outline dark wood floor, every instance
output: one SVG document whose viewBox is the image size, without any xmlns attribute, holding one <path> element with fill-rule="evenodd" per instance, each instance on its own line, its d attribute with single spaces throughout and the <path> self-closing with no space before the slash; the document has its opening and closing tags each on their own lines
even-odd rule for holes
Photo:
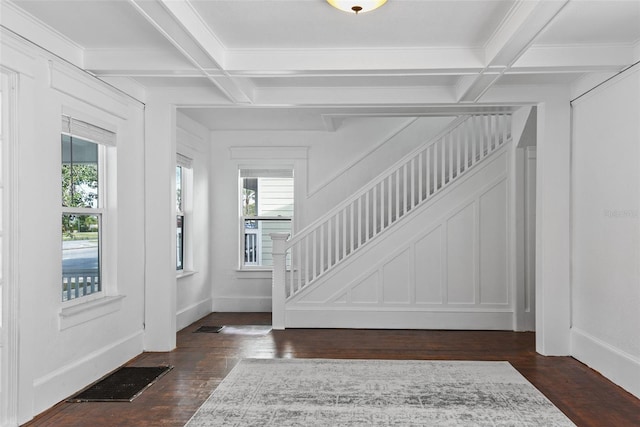
<svg viewBox="0 0 640 427">
<path fill-rule="evenodd" d="M 130 403 L 61 403 L 25 425 L 32 426 L 183 426 L 214 389 L 241 358 L 343 358 L 366 359 L 497 360 L 507 360 L 544 394 L 578 426 L 640 426 L 640 401 L 586 366 L 569 357 L 544 357 L 535 353 L 535 337 L 532 333 L 448 331 L 368 330 L 297 330 L 273 331 L 265 335 L 234 333 L 192 333 L 201 325 L 270 325 L 270 315 L 263 313 L 213 313 L 178 333 L 176 350 L 168 353 L 144 353 L 127 364 L 132 366 L 173 365 L 174 369 Z"/>
</svg>

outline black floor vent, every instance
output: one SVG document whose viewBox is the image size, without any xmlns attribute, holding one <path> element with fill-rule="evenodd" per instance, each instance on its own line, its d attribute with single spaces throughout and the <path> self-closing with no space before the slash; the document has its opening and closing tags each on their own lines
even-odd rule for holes
<svg viewBox="0 0 640 427">
<path fill-rule="evenodd" d="M 193 332 L 195 333 L 218 333 L 225 327 L 223 326 L 202 326 L 200 327 Z"/>
<path fill-rule="evenodd" d="M 113 372 L 67 400 L 67 402 L 105 402 L 109 401 L 118 402 L 130 402 L 156 381 L 171 370 L 174 366 L 158 366 L 154 367 L 122 367 Z"/>
</svg>

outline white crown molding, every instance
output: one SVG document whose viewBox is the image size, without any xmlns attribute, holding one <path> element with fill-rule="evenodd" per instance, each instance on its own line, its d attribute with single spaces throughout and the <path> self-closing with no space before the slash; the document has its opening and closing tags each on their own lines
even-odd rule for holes
<svg viewBox="0 0 640 427">
<path fill-rule="evenodd" d="M 86 72 L 76 69 L 66 64 L 55 61 L 49 61 L 50 80 L 49 82 L 51 88 L 84 102 L 121 119 L 127 120 L 128 114 L 128 100 L 124 95 L 117 92 L 100 79 L 89 76 Z"/>
<path fill-rule="evenodd" d="M 83 68 L 84 62 L 84 53 L 83 48 L 59 32 L 38 19 L 34 17 L 9 0 L 1 0 L 0 5 L 2 12 L 0 15 L 0 23 L 5 27 L 28 40 L 34 44 L 64 59 L 79 67 Z"/>
<path fill-rule="evenodd" d="M 188 73 L 193 75 L 204 76 L 203 72 L 195 66 L 176 50 L 161 49 L 115 48 L 101 48 L 99 49 L 86 49 L 84 54 L 85 62 L 85 68 L 98 73 L 112 74 L 119 73 L 136 73 L 143 72 L 157 74 L 170 74 L 177 75 Z"/>
</svg>

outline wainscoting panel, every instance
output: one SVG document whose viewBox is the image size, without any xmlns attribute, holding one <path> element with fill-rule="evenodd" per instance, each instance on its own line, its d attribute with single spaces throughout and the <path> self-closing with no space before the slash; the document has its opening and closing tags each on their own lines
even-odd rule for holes
<svg viewBox="0 0 640 427">
<path fill-rule="evenodd" d="M 443 248 L 442 231 L 443 227 L 439 225 L 438 226 L 416 242 L 414 246 L 415 257 L 415 300 L 417 304 L 443 304 L 443 270 L 442 266 L 443 258 L 442 254 Z"/>
<path fill-rule="evenodd" d="M 504 262 L 509 256 L 507 244 L 507 208 L 507 181 L 503 180 L 480 196 L 479 205 L 479 228 L 480 232 L 479 241 L 480 247 L 478 253 L 479 259 L 479 280 L 480 292 L 479 299 L 481 304 L 508 304 L 509 300 L 508 283 L 508 264 Z"/>
<path fill-rule="evenodd" d="M 410 282 L 409 278 L 410 270 L 410 250 L 408 247 L 390 261 L 385 263 L 382 269 L 383 299 L 382 304 L 390 303 L 409 304 L 409 292 Z"/>
<path fill-rule="evenodd" d="M 468 177 L 439 196 L 432 203 L 410 212 L 404 220 L 395 224 L 367 247 L 325 275 L 318 283 L 295 296 L 286 305 L 286 327 L 366 327 L 385 328 L 512 329 L 514 310 L 511 301 L 512 290 L 508 281 L 509 263 L 509 200 L 506 156 L 503 151 Z"/>
<path fill-rule="evenodd" d="M 447 248 L 445 257 L 447 276 L 447 292 L 446 299 L 449 304 L 475 304 L 475 278 L 476 262 L 475 258 L 477 245 L 474 230 L 474 222 L 476 215 L 476 205 L 474 201 L 457 212 L 447 220 Z"/>
<path fill-rule="evenodd" d="M 351 295 L 350 302 L 357 304 L 363 304 L 379 303 L 379 271 L 374 271 L 357 284 L 351 289 Z"/>
</svg>

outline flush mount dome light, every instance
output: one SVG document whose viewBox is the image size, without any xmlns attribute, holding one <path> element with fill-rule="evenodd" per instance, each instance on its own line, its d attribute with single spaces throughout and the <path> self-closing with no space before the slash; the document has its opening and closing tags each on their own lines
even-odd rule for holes
<svg viewBox="0 0 640 427">
<path fill-rule="evenodd" d="M 349 13 L 353 13 L 357 14 L 363 12 L 367 12 L 375 9 L 383 5 L 388 0 L 326 0 L 329 4 L 338 9 Z"/>
</svg>

